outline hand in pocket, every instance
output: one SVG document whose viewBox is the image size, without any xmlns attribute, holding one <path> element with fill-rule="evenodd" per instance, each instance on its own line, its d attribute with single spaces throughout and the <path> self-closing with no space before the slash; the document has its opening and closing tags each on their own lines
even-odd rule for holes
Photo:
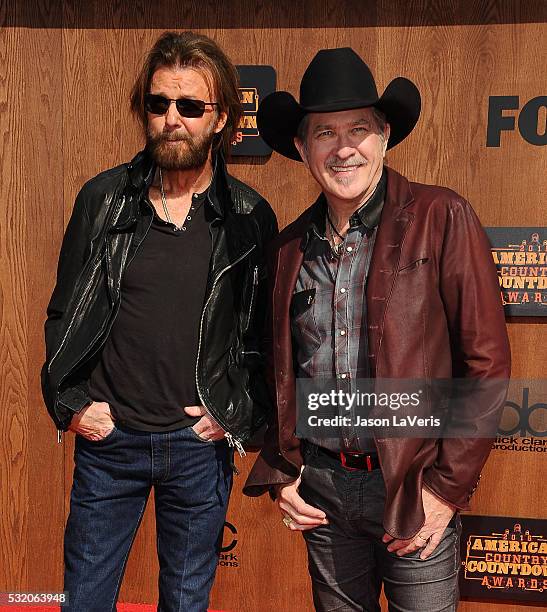
<svg viewBox="0 0 547 612">
<path fill-rule="evenodd" d="M 69 430 L 79 434 L 90 441 L 99 441 L 105 438 L 111 433 L 114 427 L 114 420 L 111 414 L 108 402 L 93 402 L 78 413 L 74 415 L 70 424 Z"/>
</svg>

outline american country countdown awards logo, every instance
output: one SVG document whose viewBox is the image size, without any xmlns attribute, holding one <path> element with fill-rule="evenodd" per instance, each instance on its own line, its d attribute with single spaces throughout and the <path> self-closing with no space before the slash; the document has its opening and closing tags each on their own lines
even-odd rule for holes
<svg viewBox="0 0 547 612">
<path fill-rule="evenodd" d="M 460 591 L 462 596 L 474 599 L 493 599 L 534 602 L 546 602 L 547 587 L 547 521 L 539 519 L 462 515 L 462 529 L 461 546 L 462 568 L 460 572 Z"/>
<path fill-rule="evenodd" d="M 502 300 L 507 316 L 547 316 L 547 228 L 519 227 L 492 227 L 485 229 L 490 240 L 492 256 L 497 268 Z"/>
<path fill-rule="evenodd" d="M 237 534 L 238 533 L 236 527 L 231 523 L 226 521 L 224 524 L 222 539 L 218 564 L 219 567 L 232 568 L 238 568 L 240 565 L 238 554 L 235 550 L 238 543 Z"/>
<path fill-rule="evenodd" d="M 276 83 L 276 77 L 275 70 L 270 66 L 237 66 L 240 80 L 239 94 L 243 109 L 243 115 L 236 130 L 231 152 L 231 156 L 267 156 L 271 153 L 271 149 L 260 137 L 257 125 L 257 112 L 260 101 L 269 94 L 275 91 Z"/>
</svg>

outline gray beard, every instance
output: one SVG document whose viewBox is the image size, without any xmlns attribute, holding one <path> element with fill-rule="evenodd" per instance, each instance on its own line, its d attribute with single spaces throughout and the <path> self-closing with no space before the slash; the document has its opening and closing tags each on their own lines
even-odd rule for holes
<svg viewBox="0 0 547 612">
<path fill-rule="evenodd" d="M 165 134 L 153 135 L 147 132 L 147 147 L 152 157 L 158 166 L 166 170 L 192 170 L 198 168 L 203 167 L 207 161 L 213 140 L 215 135 L 212 128 L 205 133 L 198 137 L 185 136 L 172 139 L 182 144 L 173 146 L 169 144 L 170 140 L 169 136 Z"/>
</svg>

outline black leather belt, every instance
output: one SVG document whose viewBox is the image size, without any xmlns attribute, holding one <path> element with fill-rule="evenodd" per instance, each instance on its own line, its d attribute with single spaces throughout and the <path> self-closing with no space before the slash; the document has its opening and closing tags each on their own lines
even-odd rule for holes
<svg viewBox="0 0 547 612">
<path fill-rule="evenodd" d="M 307 445 L 316 449 L 319 453 L 324 454 L 340 462 L 344 468 L 350 471 L 363 470 L 369 472 L 380 468 L 379 458 L 377 453 L 351 452 L 346 451 L 336 452 L 314 444 L 307 441 Z"/>
</svg>

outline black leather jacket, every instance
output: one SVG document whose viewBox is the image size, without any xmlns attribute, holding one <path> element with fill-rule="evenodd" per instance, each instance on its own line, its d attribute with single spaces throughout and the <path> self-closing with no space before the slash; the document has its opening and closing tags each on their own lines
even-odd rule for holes
<svg viewBox="0 0 547 612">
<path fill-rule="evenodd" d="M 55 288 L 48 307 L 45 326 L 46 346 L 46 361 L 42 369 L 42 390 L 49 413 L 60 431 L 68 429 L 72 416 L 92 401 L 88 393 L 88 380 L 117 314 L 121 300 L 120 287 L 124 270 L 134 256 L 152 222 L 152 209 L 143 201 L 155 172 L 155 166 L 146 152 L 141 152 L 130 162 L 104 172 L 87 182 L 78 195 L 62 244 Z M 208 411 L 228 433 L 228 439 L 241 451 L 241 446 L 264 421 L 268 407 L 268 397 L 264 381 L 261 338 L 265 308 L 265 280 L 264 247 L 277 233 L 276 218 L 269 204 L 250 187 L 228 175 L 222 156 L 217 156 L 208 198 L 217 218 L 211 223 L 212 251 L 204 306 L 201 318 L 196 373 L 196 383 L 199 397 Z"/>
</svg>

